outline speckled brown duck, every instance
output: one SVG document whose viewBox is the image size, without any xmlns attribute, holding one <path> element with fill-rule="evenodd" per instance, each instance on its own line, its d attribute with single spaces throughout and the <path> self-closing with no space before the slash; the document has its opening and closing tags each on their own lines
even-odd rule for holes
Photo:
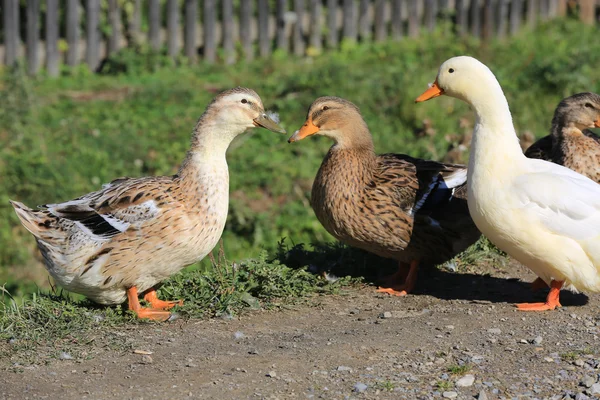
<svg viewBox="0 0 600 400">
<path fill-rule="evenodd" d="M 329 137 L 335 142 L 323 160 L 312 187 L 312 206 L 317 217 L 330 234 L 347 244 L 399 262 L 399 269 L 379 291 L 401 296 L 413 290 L 419 264 L 438 264 L 447 261 L 476 241 L 480 235 L 469 215 L 466 199 L 466 185 L 467 167 L 424 160 L 400 154 L 376 154 L 370 132 L 357 107 L 349 101 L 335 97 L 320 97 L 310 106 L 305 124 L 290 138 L 290 142 L 298 141 L 315 134 Z"/>
<path fill-rule="evenodd" d="M 165 177 L 119 178 L 106 185 L 100 190 L 63 203 L 45 205 L 33 210 L 18 202 L 11 202 L 24 226 L 34 235 L 49 272 L 58 284 L 71 291 L 82 294 L 100 304 L 111 305 L 123 303 L 127 299 L 132 310 L 141 318 L 164 320 L 171 316 L 167 309 L 182 302 L 158 300 L 154 286 L 186 266 L 203 259 L 216 244 L 223 231 L 228 210 L 229 180 L 226 151 L 232 139 L 257 125 L 281 133 L 286 132 L 266 115 L 260 98 L 252 89 L 236 88 L 221 93 L 210 103 L 194 129 L 190 150 L 176 175 Z M 151 307 L 142 308 L 137 295 L 142 294 Z"/>
<path fill-rule="evenodd" d="M 600 128 L 600 95 L 593 93 L 587 92 L 573 95 L 562 100 L 556 108 L 552 122 L 551 133 L 537 141 L 525 151 L 525 155 L 530 158 L 537 158 L 553 162 L 571 169 L 595 181 L 600 184 L 600 137 L 587 129 L 590 128 Z"/>
</svg>

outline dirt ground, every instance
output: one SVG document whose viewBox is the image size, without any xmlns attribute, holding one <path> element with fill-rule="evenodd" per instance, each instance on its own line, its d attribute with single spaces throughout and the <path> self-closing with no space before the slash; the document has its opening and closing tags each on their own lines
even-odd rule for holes
<svg viewBox="0 0 600 400">
<path fill-rule="evenodd" d="M 512 303 L 542 299 L 546 292 L 532 293 L 527 283 L 535 278 L 528 270 L 516 264 L 509 264 L 504 268 L 454 273 L 431 270 L 422 272 L 415 293 L 401 299 L 375 293 L 373 287 L 349 290 L 342 296 L 318 296 L 310 305 L 275 311 L 252 312 L 231 320 L 179 320 L 169 323 L 117 328 L 114 332 L 129 341 L 128 350 L 111 350 L 99 336 L 94 342 L 95 356 L 60 360 L 43 360 L 14 372 L 9 368 L 0 374 L 0 399 L 58 398 L 63 399 L 188 399 L 298 399 L 312 398 L 335 399 L 418 399 L 441 398 L 474 399 L 594 398 L 600 395 L 600 347 L 598 337 L 600 333 L 599 296 L 564 293 L 561 297 L 563 308 L 554 312 L 526 313 L 516 311 Z"/>
</svg>

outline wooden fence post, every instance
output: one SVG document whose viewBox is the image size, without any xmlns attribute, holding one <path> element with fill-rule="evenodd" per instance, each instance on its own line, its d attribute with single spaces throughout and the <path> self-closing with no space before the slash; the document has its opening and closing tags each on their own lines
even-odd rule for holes
<svg viewBox="0 0 600 400">
<path fill-rule="evenodd" d="M 80 7 L 79 0 L 68 0 L 67 4 L 66 21 L 66 37 L 68 48 L 66 58 L 66 64 L 70 66 L 74 66 L 78 64 L 79 60 L 79 48 L 80 32 L 79 28 L 80 14 Z"/>
<path fill-rule="evenodd" d="M 468 24 L 468 11 L 465 2 L 467 0 L 456 0 L 456 32 L 461 36 L 467 34 Z"/>
<path fill-rule="evenodd" d="M 511 35 L 515 35 L 519 31 L 521 24 L 523 13 L 523 5 L 522 0 L 512 0 L 510 11 L 510 31 Z"/>
<path fill-rule="evenodd" d="M 425 0 L 425 11 L 424 9 L 425 16 L 425 21 L 427 28 L 430 32 L 435 29 L 437 14 L 438 13 L 437 0 Z"/>
<path fill-rule="evenodd" d="M 178 0 L 167 0 L 167 39 L 168 55 L 173 58 L 174 58 L 178 55 L 179 49 L 178 37 L 179 33 L 179 4 Z"/>
<path fill-rule="evenodd" d="M 118 51 L 119 50 L 120 30 L 120 11 L 116 0 L 108 0 L 108 21 L 111 28 L 111 32 L 108 41 L 107 53 L 110 55 Z"/>
<path fill-rule="evenodd" d="M 47 0 L 46 5 L 46 20 L 45 24 L 46 32 L 45 36 L 46 50 L 46 68 L 49 76 L 56 77 L 59 73 L 59 57 L 58 44 L 59 34 L 58 29 L 59 25 L 58 12 L 58 0 Z"/>
<path fill-rule="evenodd" d="M 371 25 L 369 19 L 369 12 L 370 0 L 360 0 L 359 9 L 358 21 L 359 33 L 361 40 L 371 39 L 372 35 L 371 30 Z"/>
<path fill-rule="evenodd" d="M 271 42 L 269 36 L 269 7 L 268 0 L 259 0 L 258 5 L 258 19 L 259 41 L 259 53 L 261 57 L 269 57 L 271 50 Z"/>
<path fill-rule="evenodd" d="M 86 61 L 90 70 L 95 71 L 99 63 L 99 47 L 100 37 L 99 24 L 100 0 L 87 0 L 86 14 Z"/>
<path fill-rule="evenodd" d="M 149 30 L 148 35 L 151 48 L 155 51 L 159 51 L 161 43 L 160 36 L 161 19 L 160 14 L 160 0 L 149 0 L 149 11 L 148 15 L 149 25 Z"/>
<path fill-rule="evenodd" d="M 539 0 L 528 0 L 527 9 L 527 20 L 528 24 L 532 29 L 537 24 L 538 14 L 538 10 Z"/>
<path fill-rule="evenodd" d="M 139 45 L 141 42 L 141 23 L 142 19 L 141 0 L 134 0 L 133 11 L 131 18 L 128 22 L 127 27 L 127 32 L 128 46 L 135 45 Z"/>
<path fill-rule="evenodd" d="M 185 0 L 185 17 L 184 37 L 185 55 L 191 64 L 196 64 L 197 60 L 197 38 L 196 36 L 197 32 L 198 4 L 197 0 Z"/>
<path fill-rule="evenodd" d="M 296 16 L 296 20 L 294 24 L 293 35 L 293 48 L 294 54 L 299 56 L 304 55 L 304 38 L 303 23 L 304 13 L 305 7 L 304 0 L 294 0 L 294 11 Z"/>
<path fill-rule="evenodd" d="M 488 40 L 492 38 L 494 30 L 494 17 L 493 19 L 494 11 L 494 0 L 485 0 L 484 4 L 483 27 L 483 39 Z"/>
<path fill-rule="evenodd" d="M 207 63 L 213 63 L 216 59 L 216 40 L 215 36 L 216 22 L 216 13 L 215 0 L 204 0 L 204 10 L 203 23 L 204 41 L 203 45 L 204 51 L 204 57 Z"/>
<path fill-rule="evenodd" d="M 310 0 L 310 47 L 316 51 L 316 52 L 320 52 L 322 48 L 322 32 L 321 27 L 322 7 L 321 0 Z"/>
<path fill-rule="evenodd" d="M 40 0 L 27 0 L 27 19 L 26 42 L 26 48 L 28 71 L 29 75 L 34 75 L 38 72 L 39 64 L 38 48 L 39 42 L 39 24 Z"/>
<path fill-rule="evenodd" d="M 498 5 L 496 15 L 497 20 L 496 23 L 496 34 L 499 39 L 505 38 L 506 34 L 506 30 L 509 14 L 508 15 L 509 9 L 509 4 L 508 4 L 510 0 L 498 0 Z"/>
<path fill-rule="evenodd" d="M 355 42 L 357 37 L 356 22 L 356 13 L 355 0 L 344 0 L 343 5 L 343 35 L 344 39 L 349 40 Z"/>
<path fill-rule="evenodd" d="M 403 0 L 392 0 L 391 9 L 391 35 L 392 39 L 396 40 L 400 40 L 403 35 L 403 29 L 402 12 Z"/>
<path fill-rule="evenodd" d="M 285 51 L 283 52 L 288 52 L 289 48 L 289 43 L 288 39 L 286 35 L 286 18 L 287 4 L 287 0 L 277 0 L 276 5 L 276 39 L 277 49 Z"/>
<path fill-rule="evenodd" d="M 408 6 L 409 28 L 409 35 L 412 37 L 417 37 L 419 34 L 420 27 L 418 11 L 417 4 L 415 1 L 409 1 Z"/>
<path fill-rule="evenodd" d="M 382 41 L 386 40 L 387 36 L 387 30 L 385 18 L 386 4 L 386 0 L 375 0 L 375 14 L 374 18 L 375 32 L 375 41 Z"/>
<path fill-rule="evenodd" d="M 223 13 L 222 28 L 222 35 L 224 55 L 224 60 L 226 64 L 233 64 L 235 61 L 235 50 L 234 46 L 233 25 L 233 0 L 222 0 L 222 9 Z"/>
<path fill-rule="evenodd" d="M 4 16 L 3 19 L 4 29 L 5 61 L 6 65 L 11 66 L 16 63 L 18 56 L 18 51 L 20 43 L 19 36 L 19 6 L 17 0 L 4 0 L 3 5 L 3 12 Z"/>
<path fill-rule="evenodd" d="M 481 11 L 480 7 L 479 0 L 471 0 L 470 12 L 471 20 L 471 33 L 473 37 L 480 38 L 481 36 Z"/>
<path fill-rule="evenodd" d="M 595 0 L 579 0 L 579 5 L 580 19 L 586 24 L 593 25 L 595 22 Z"/>
<path fill-rule="evenodd" d="M 327 0 L 327 22 L 328 30 L 327 41 L 327 45 L 329 48 L 333 48 L 337 46 L 338 42 L 337 16 L 337 0 Z"/>
<path fill-rule="evenodd" d="M 252 31 L 251 29 L 252 13 L 252 1 L 242 1 L 240 5 L 240 38 L 244 54 L 246 60 L 253 60 L 253 54 L 252 39 L 251 35 Z"/>
</svg>

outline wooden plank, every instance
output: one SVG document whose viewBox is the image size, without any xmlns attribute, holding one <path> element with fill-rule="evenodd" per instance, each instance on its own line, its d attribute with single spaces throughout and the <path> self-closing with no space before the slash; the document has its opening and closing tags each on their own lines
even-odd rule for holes
<svg viewBox="0 0 600 400">
<path fill-rule="evenodd" d="M 369 0 L 360 0 L 359 6 L 358 21 L 358 33 L 362 41 L 367 40 L 372 37 L 371 26 L 369 18 L 369 14 L 370 2 Z"/>
<path fill-rule="evenodd" d="M 557 16 L 560 17 L 566 16 L 567 12 L 567 6 L 568 0 L 558 0 L 557 3 Z"/>
<path fill-rule="evenodd" d="M 31 75 L 36 74 L 39 68 L 39 58 L 38 54 L 39 36 L 39 24 L 40 0 L 27 0 L 27 6 L 26 15 L 27 19 L 26 34 L 26 49 L 28 72 Z"/>
<path fill-rule="evenodd" d="M 337 0 L 327 0 L 327 25 L 328 31 L 327 40 L 327 44 L 329 48 L 333 48 L 337 46 L 338 42 L 338 32 L 337 15 L 338 11 Z"/>
<path fill-rule="evenodd" d="M 223 14 L 222 31 L 223 45 L 225 61 L 226 64 L 233 64 L 235 61 L 235 52 L 233 34 L 234 27 L 233 18 L 233 0 L 222 0 L 222 10 Z"/>
<path fill-rule="evenodd" d="M 343 0 L 343 35 L 344 39 L 352 41 L 356 41 L 357 36 L 356 21 L 356 7 L 355 0 Z"/>
<path fill-rule="evenodd" d="M 494 0 L 484 0 L 483 14 L 482 37 L 484 40 L 488 40 L 492 38 L 494 33 Z"/>
<path fill-rule="evenodd" d="M 523 17 L 523 4 L 522 0 L 512 0 L 511 4 L 510 13 L 510 34 L 515 35 L 519 31 Z"/>
<path fill-rule="evenodd" d="M 456 30 L 459 35 L 464 35 L 467 33 L 468 25 L 468 10 L 465 3 L 469 0 L 456 0 Z"/>
<path fill-rule="evenodd" d="M 215 35 L 216 25 L 216 0 L 204 0 L 204 14 L 203 21 L 204 43 L 204 57 L 206 62 L 213 63 L 216 59 L 216 39 Z"/>
<path fill-rule="evenodd" d="M 553 18 L 557 17 L 558 13 L 558 0 L 549 0 L 549 4 L 548 8 L 549 8 L 548 12 L 548 16 L 549 18 Z"/>
<path fill-rule="evenodd" d="M 537 23 L 538 17 L 538 10 L 539 0 L 528 0 L 527 3 L 527 21 L 529 26 L 533 28 Z"/>
<path fill-rule="evenodd" d="M 471 26 L 471 35 L 477 38 L 481 38 L 481 15 L 480 0 L 471 0 L 470 12 Z"/>
<path fill-rule="evenodd" d="M 148 11 L 149 27 L 148 37 L 150 44 L 151 48 L 155 51 L 159 51 L 161 44 L 160 35 L 161 19 L 160 10 L 161 12 L 160 0 L 149 0 L 149 13 Z"/>
<path fill-rule="evenodd" d="M 305 5 L 304 0 L 294 0 L 294 10 L 296 17 L 294 25 L 293 34 L 293 48 L 294 54 L 299 56 L 304 55 L 305 49 L 304 40 L 303 21 L 305 9 Z"/>
<path fill-rule="evenodd" d="M 179 7 L 178 0 L 167 0 L 167 52 L 170 57 L 174 58 L 178 55 L 179 49 L 179 42 L 178 38 L 179 34 Z"/>
<path fill-rule="evenodd" d="M 142 13 L 142 9 L 141 0 L 134 0 L 132 14 L 127 26 L 127 36 L 129 46 L 141 44 L 141 29 Z"/>
<path fill-rule="evenodd" d="M 246 60 L 252 60 L 254 55 L 253 51 L 251 31 L 252 11 L 253 13 L 252 5 L 252 1 L 242 1 L 240 5 L 240 38 L 244 54 Z"/>
<path fill-rule="evenodd" d="M 316 51 L 316 52 L 320 52 L 322 48 L 322 32 L 321 28 L 322 8 L 321 0 L 311 0 L 309 13 L 310 17 L 310 47 Z"/>
<path fill-rule="evenodd" d="M 436 21 L 438 11 L 438 7 L 437 0 L 425 0 L 425 7 L 424 11 L 425 15 L 425 24 L 427 28 L 430 32 L 435 29 Z"/>
<path fill-rule="evenodd" d="M 19 37 L 19 9 L 18 2 L 14 0 L 4 0 L 2 9 L 3 14 L 5 57 L 4 61 L 6 65 L 11 66 L 15 64 L 18 58 L 18 51 L 20 42 Z"/>
<path fill-rule="evenodd" d="M 198 12 L 198 0 L 185 0 L 185 12 L 184 16 L 185 20 L 184 37 L 184 52 L 186 57 L 191 64 L 196 64 L 198 56 L 197 45 L 197 34 Z"/>
<path fill-rule="evenodd" d="M 107 53 L 110 55 L 117 52 L 119 50 L 120 28 L 120 11 L 116 0 L 108 0 L 108 22 L 110 26 L 111 30 L 108 39 Z"/>
<path fill-rule="evenodd" d="M 374 18 L 375 32 L 375 41 L 383 41 L 387 39 L 387 30 L 385 18 L 386 0 L 375 0 L 375 14 Z"/>
<path fill-rule="evenodd" d="M 59 73 L 59 58 L 60 54 L 58 48 L 59 31 L 58 30 L 59 26 L 58 9 L 58 0 L 47 0 L 46 4 L 47 6 L 46 10 L 45 31 L 46 55 L 46 68 L 49 76 L 56 77 Z"/>
<path fill-rule="evenodd" d="M 79 60 L 79 49 L 80 31 L 79 27 L 80 23 L 80 11 L 79 9 L 80 5 L 79 0 L 67 0 L 66 21 L 66 39 L 68 47 L 66 57 L 66 64 L 70 66 L 74 66 L 78 64 Z"/>
<path fill-rule="evenodd" d="M 100 37 L 99 24 L 100 0 L 86 0 L 87 4 L 86 11 L 86 61 L 90 70 L 95 71 L 99 63 L 99 53 Z"/>
<path fill-rule="evenodd" d="M 579 0 L 580 12 L 580 18 L 583 23 L 587 24 L 592 25 L 596 22 L 595 13 L 595 0 Z"/>
<path fill-rule="evenodd" d="M 510 0 L 498 0 L 497 10 L 496 17 L 496 36 L 500 39 L 506 38 L 507 29 L 509 14 L 509 4 Z"/>
<path fill-rule="evenodd" d="M 287 52 L 289 51 L 289 43 L 288 39 L 286 35 L 286 21 L 285 16 L 287 9 L 287 0 L 277 0 L 276 5 L 276 41 L 277 49 Z"/>
<path fill-rule="evenodd" d="M 544 21 L 548 19 L 549 13 L 549 0 L 540 0 L 539 3 L 539 16 L 542 21 Z"/>
<path fill-rule="evenodd" d="M 258 19 L 259 41 L 259 53 L 261 57 L 268 57 L 271 52 L 271 42 L 269 36 L 269 5 L 268 0 L 258 0 Z"/>
<path fill-rule="evenodd" d="M 392 0 L 391 5 L 391 35 L 392 39 L 397 40 L 401 39 L 403 35 L 402 7 L 403 0 Z"/>
<path fill-rule="evenodd" d="M 412 37 L 416 37 L 419 35 L 420 25 L 419 17 L 418 12 L 418 5 L 416 1 L 408 1 L 408 5 L 409 35 Z"/>
</svg>

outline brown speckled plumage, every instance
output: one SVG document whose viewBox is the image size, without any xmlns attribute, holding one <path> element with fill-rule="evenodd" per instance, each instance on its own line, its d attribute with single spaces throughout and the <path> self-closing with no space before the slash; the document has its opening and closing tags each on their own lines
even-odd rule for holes
<svg viewBox="0 0 600 400">
<path fill-rule="evenodd" d="M 586 128 L 600 127 L 600 96 L 594 93 L 580 93 L 563 99 L 557 107 L 552 121 L 551 134 L 540 139 L 525 151 L 525 155 L 530 158 L 537 158 L 553 162 L 564 166 L 584 175 L 600 184 L 600 137 Z"/>
<path fill-rule="evenodd" d="M 418 262 L 429 264 L 437 264 L 448 260 L 477 240 L 480 235 L 469 215 L 466 199 L 466 167 L 423 160 L 400 154 L 390 154 L 376 155 L 369 130 L 356 106 L 345 100 L 333 97 L 318 98 L 311 106 L 305 126 L 289 140 L 293 141 L 303 139 L 313 125 L 316 133 L 332 138 L 335 142 L 324 159 L 315 179 L 312 190 L 312 206 L 318 219 L 331 234 L 342 242 L 403 263 Z"/>
<path fill-rule="evenodd" d="M 58 284 L 72 291 L 83 294 L 100 304 L 118 304 L 125 300 L 130 288 L 134 288 L 140 293 L 152 289 L 155 285 L 186 266 L 200 260 L 215 246 L 224 228 L 228 207 L 229 178 L 225 154 L 230 142 L 238 135 L 255 126 L 267 124 L 273 130 L 277 125 L 265 116 L 261 99 L 252 89 L 237 88 L 221 93 L 211 102 L 195 127 L 190 149 L 177 175 L 166 177 L 120 178 L 106 185 L 100 190 L 67 202 L 41 206 L 39 210 L 33 210 L 18 202 L 12 202 L 23 225 L 35 236 L 47 268 Z"/>
</svg>

